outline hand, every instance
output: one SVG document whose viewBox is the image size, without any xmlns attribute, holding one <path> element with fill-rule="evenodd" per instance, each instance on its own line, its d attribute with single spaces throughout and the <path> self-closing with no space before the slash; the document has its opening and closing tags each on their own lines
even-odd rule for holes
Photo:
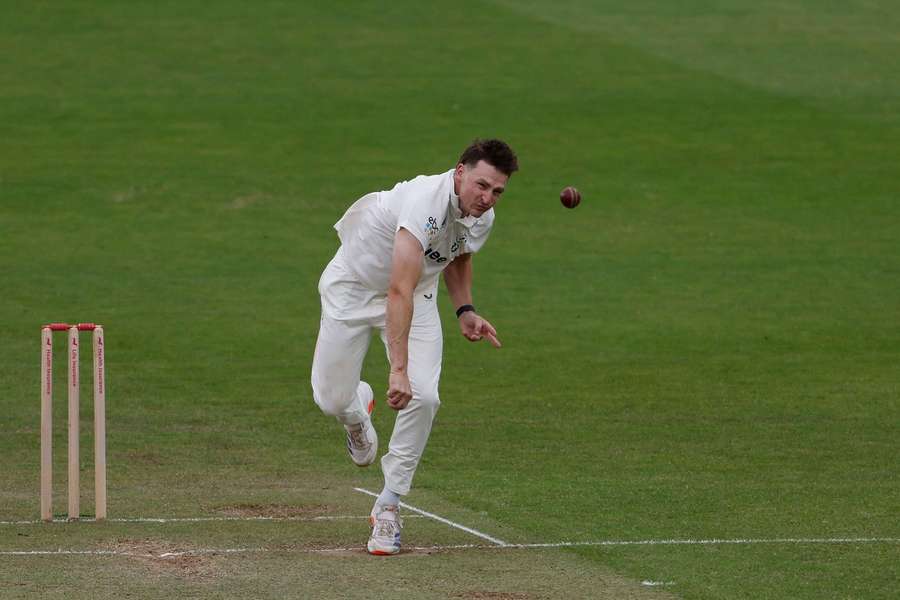
<svg viewBox="0 0 900 600">
<path fill-rule="evenodd" d="M 393 409 L 398 411 L 404 409 L 412 398 L 412 392 L 408 376 L 405 372 L 397 372 L 391 371 L 389 377 L 389 388 L 387 394 L 387 403 Z"/>
<path fill-rule="evenodd" d="M 502 345 L 496 335 L 496 330 L 489 322 L 478 315 L 473 311 L 469 311 L 460 316 L 459 321 L 462 334 L 471 341 L 479 341 L 486 336 L 494 347 L 500 348 Z"/>
</svg>

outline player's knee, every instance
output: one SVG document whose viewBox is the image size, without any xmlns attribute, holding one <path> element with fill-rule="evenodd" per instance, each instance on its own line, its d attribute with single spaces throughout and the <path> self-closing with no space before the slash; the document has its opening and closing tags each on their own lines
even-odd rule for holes
<svg viewBox="0 0 900 600">
<path fill-rule="evenodd" d="M 342 393 L 334 387 L 330 388 L 323 386 L 318 386 L 314 380 L 312 383 L 313 399 L 322 412 L 328 416 L 337 417 L 343 413 L 353 400 L 353 393 Z"/>
<path fill-rule="evenodd" d="M 418 400 L 424 408 L 433 412 L 437 411 L 441 403 L 437 391 L 435 391 L 423 394 L 418 398 Z"/>
</svg>

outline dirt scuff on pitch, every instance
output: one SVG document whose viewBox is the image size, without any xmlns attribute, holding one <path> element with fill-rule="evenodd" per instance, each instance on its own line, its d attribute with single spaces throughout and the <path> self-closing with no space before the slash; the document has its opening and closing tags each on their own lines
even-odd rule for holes
<svg viewBox="0 0 900 600">
<path fill-rule="evenodd" d="M 205 552 L 198 548 L 192 548 L 152 539 L 121 539 L 110 545 L 108 549 L 124 556 L 154 575 L 165 575 L 198 581 L 207 581 L 219 578 L 226 574 L 225 569 L 220 566 L 221 554 Z"/>
</svg>

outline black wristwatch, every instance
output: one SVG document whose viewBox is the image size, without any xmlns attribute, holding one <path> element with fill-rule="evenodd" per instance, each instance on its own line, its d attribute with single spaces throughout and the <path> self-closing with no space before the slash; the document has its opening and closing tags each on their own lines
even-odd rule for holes
<svg viewBox="0 0 900 600">
<path fill-rule="evenodd" d="M 456 315 L 458 319 L 461 315 L 465 313 L 470 311 L 475 312 L 475 307 L 470 304 L 465 304 L 456 309 Z"/>
</svg>

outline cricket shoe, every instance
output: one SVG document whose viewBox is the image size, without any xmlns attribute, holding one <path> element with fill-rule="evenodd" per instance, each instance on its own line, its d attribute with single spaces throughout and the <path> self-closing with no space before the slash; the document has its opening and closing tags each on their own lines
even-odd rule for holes
<svg viewBox="0 0 900 600">
<path fill-rule="evenodd" d="M 378 447 L 378 438 L 370 417 L 374 409 L 374 394 L 370 386 L 364 382 L 360 382 L 358 390 L 359 397 L 366 410 L 366 420 L 358 424 L 345 426 L 347 433 L 347 448 L 352 461 L 358 466 L 363 467 L 371 465 L 376 459 Z"/>
<path fill-rule="evenodd" d="M 370 516 L 370 522 L 373 528 L 367 546 L 368 553 L 375 555 L 391 555 L 399 553 L 401 546 L 401 537 L 402 521 L 399 515 L 399 507 L 395 505 L 380 505 L 376 503 Z"/>
</svg>

